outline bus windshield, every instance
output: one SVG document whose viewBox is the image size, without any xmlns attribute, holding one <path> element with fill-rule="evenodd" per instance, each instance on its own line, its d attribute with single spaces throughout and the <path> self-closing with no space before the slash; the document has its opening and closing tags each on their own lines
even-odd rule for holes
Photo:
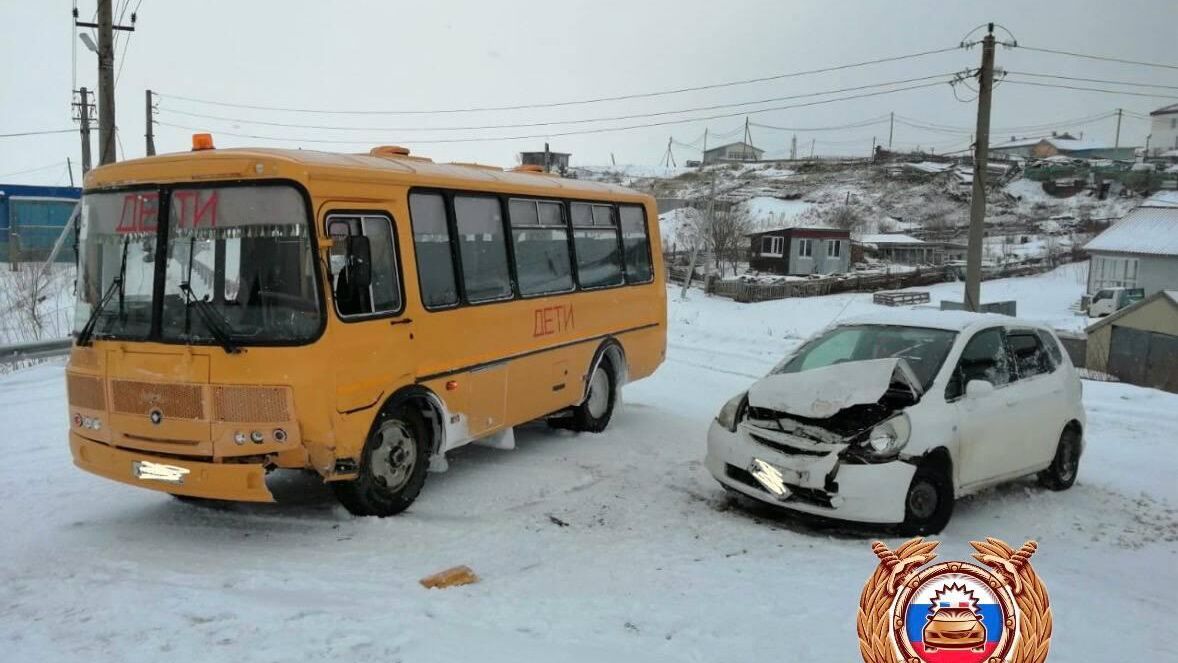
<svg viewBox="0 0 1178 663">
<path fill-rule="evenodd" d="M 310 340 L 320 328 L 321 321 L 307 211 L 301 195 L 291 186 L 235 186 L 183 188 L 88 194 L 84 197 L 80 230 L 79 282 L 75 326 L 80 331 L 109 290 L 111 295 L 92 326 L 94 337 L 118 338 L 204 344 L 215 343 L 218 336 L 228 337 L 234 345 L 283 344 Z M 159 254 L 159 196 L 166 196 L 168 212 L 163 255 Z M 162 299 L 154 300 L 156 273 L 163 270 Z M 158 318 L 158 330 L 151 324 Z"/>
</svg>

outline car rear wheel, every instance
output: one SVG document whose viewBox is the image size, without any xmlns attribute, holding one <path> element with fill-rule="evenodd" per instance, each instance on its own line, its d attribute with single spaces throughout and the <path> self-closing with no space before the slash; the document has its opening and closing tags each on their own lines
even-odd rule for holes
<svg viewBox="0 0 1178 663">
<path fill-rule="evenodd" d="M 357 478 L 349 481 L 332 482 L 331 486 L 338 500 L 354 515 L 386 517 L 400 513 L 410 506 L 419 494 L 425 482 L 430 450 L 428 430 L 420 414 L 408 407 L 381 414 L 374 425 L 363 451 Z"/>
<path fill-rule="evenodd" d="M 1080 436 L 1075 428 L 1069 427 L 1062 433 L 1052 464 L 1038 475 L 1039 483 L 1050 490 L 1057 491 L 1066 490 L 1074 484 L 1078 474 L 1078 467 L 1081 453 Z"/>
<path fill-rule="evenodd" d="M 922 535 L 938 533 L 946 526 L 952 515 L 954 504 L 953 488 L 948 469 L 939 464 L 925 463 L 917 468 L 905 497 L 905 519 L 901 527 L 902 533 L 909 535 Z"/>
</svg>

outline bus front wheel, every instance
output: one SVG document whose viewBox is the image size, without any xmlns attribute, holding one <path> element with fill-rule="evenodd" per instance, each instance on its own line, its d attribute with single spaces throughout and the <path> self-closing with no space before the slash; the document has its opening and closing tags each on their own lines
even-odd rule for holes
<svg viewBox="0 0 1178 663">
<path fill-rule="evenodd" d="M 612 416 L 616 400 L 616 373 L 611 362 L 607 359 L 603 359 L 594 370 L 590 377 L 588 393 L 585 401 L 573 409 L 568 428 L 576 431 L 598 433 L 606 428 Z"/>
<path fill-rule="evenodd" d="M 422 416 L 412 408 L 404 407 L 380 414 L 363 450 L 357 479 L 330 483 L 335 495 L 345 508 L 354 515 L 383 517 L 395 515 L 409 507 L 419 494 L 425 482 L 430 450 L 428 429 Z"/>
</svg>

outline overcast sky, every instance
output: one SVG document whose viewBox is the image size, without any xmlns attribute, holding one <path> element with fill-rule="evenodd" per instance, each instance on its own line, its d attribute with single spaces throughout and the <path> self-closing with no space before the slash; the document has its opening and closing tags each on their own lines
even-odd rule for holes
<svg viewBox="0 0 1178 663">
<path fill-rule="evenodd" d="M 426 110 L 550 103 L 666 90 L 794 72 L 955 46 L 974 27 L 991 19 L 1008 29 L 1022 45 L 1174 64 L 1178 1 L 969 2 L 650 1 L 279 2 L 130 0 L 131 9 L 140 4 L 136 33 L 117 42 L 117 105 L 123 159 L 144 155 L 144 89 L 161 92 L 159 122 L 211 131 L 218 147 L 266 145 L 356 152 L 378 144 L 399 144 L 437 160 L 512 165 L 519 150 L 542 149 L 546 134 L 553 150 L 572 152 L 574 164 L 660 163 L 669 138 L 697 147 L 707 126 L 710 145 L 739 139 L 745 111 L 823 99 L 816 97 L 645 118 L 519 128 L 446 131 L 437 128 L 552 122 L 661 112 L 778 98 L 954 72 L 979 64 L 979 47 L 823 74 L 642 99 L 514 111 L 402 115 L 313 114 L 243 109 L 194 103 L 174 96 L 250 105 L 323 110 Z M 1 0 L 0 134 L 72 128 L 70 105 L 72 85 L 96 86 L 96 58 L 74 37 L 68 0 Z M 1158 97 L 1116 95 L 1001 83 L 995 92 L 994 128 L 1052 124 L 1112 144 L 1115 119 L 1067 127 L 1065 121 L 1120 109 L 1140 114 L 1177 101 L 1178 89 L 1124 88 Z M 748 116 L 753 123 L 804 128 L 860 123 L 894 112 L 906 118 L 964 128 L 973 127 L 976 106 L 968 89 L 940 86 Z M 79 136 L 66 134 L 0 139 L 0 183 L 67 184 L 65 158 L 79 162 Z M 1108 63 L 1020 49 L 999 49 L 997 67 L 1023 72 L 1178 86 L 1178 70 Z M 797 134 L 800 153 L 842 154 L 869 153 L 873 138 L 887 142 L 887 121 L 867 126 Z M 970 135 L 921 130 L 897 123 L 893 140 L 897 147 L 930 146 L 940 152 L 965 147 Z M 191 129 L 158 126 L 156 147 L 160 153 L 189 149 Z M 731 117 L 606 133 L 556 136 L 569 131 L 623 126 L 730 113 Z M 792 132 L 752 128 L 753 142 L 776 156 L 786 154 Z M 1125 115 L 1121 144 L 1144 145 L 1149 121 Z M 245 121 L 376 128 L 348 131 L 249 124 Z M 437 144 L 430 140 L 499 136 L 538 136 L 516 140 Z M 1113 85 L 1020 76 L 1020 80 L 1105 88 Z M 699 158 L 699 150 L 675 145 L 677 161 Z M 83 20 L 94 15 L 94 0 L 79 1 Z M 347 144 L 315 143 L 312 139 L 356 142 Z M 888 85 L 838 96 L 890 89 Z M 279 138 L 238 138 L 230 133 Z M 230 118 L 207 119 L 179 112 Z"/>
</svg>

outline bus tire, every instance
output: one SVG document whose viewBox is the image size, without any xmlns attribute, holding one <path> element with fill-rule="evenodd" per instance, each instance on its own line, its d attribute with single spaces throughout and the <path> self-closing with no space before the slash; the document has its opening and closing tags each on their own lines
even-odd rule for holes
<svg viewBox="0 0 1178 663">
<path fill-rule="evenodd" d="M 603 358 L 590 376 L 588 392 L 584 402 L 574 408 L 568 423 L 571 430 L 582 432 L 600 433 L 606 428 L 612 416 L 617 396 L 617 386 L 616 371 L 608 358 Z"/>
<path fill-rule="evenodd" d="M 362 452 L 358 476 L 355 480 L 330 482 L 336 498 L 352 515 L 385 517 L 398 514 L 410 506 L 423 488 L 429 463 L 430 445 L 429 430 L 422 415 L 411 407 L 401 407 L 384 411 L 378 416 Z"/>
</svg>

